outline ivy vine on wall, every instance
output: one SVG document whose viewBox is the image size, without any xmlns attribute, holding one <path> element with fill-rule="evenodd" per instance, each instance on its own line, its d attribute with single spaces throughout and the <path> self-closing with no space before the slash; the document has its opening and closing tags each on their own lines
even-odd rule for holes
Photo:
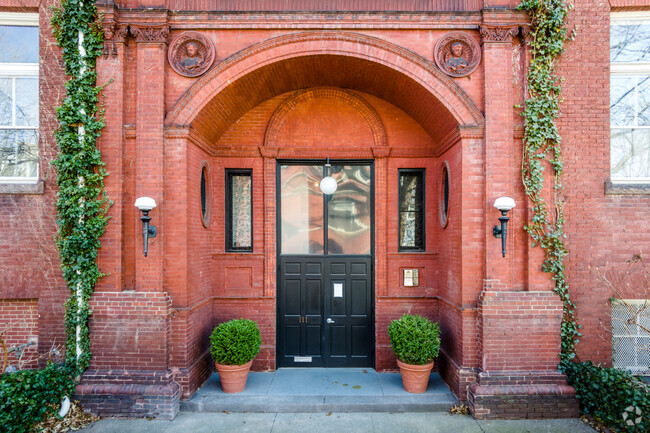
<svg viewBox="0 0 650 433">
<path fill-rule="evenodd" d="M 70 77 L 66 84 L 66 96 L 57 112 L 59 127 L 55 134 L 60 153 L 53 163 L 56 168 L 59 191 L 57 201 L 57 220 L 59 228 L 56 240 L 60 255 L 64 279 L 72 293 L 66 304 L 65 322 L 66 328 L 66 361 L 72 366 L 77 377 L 88 367 L 91 354 L 88 324 L 88 318 L 91 313 L 88 302 L 98 279 L 102 276 L 97 266 L 97 257 L 100 244 L 99 238 L 104 232 L 108 219 L 106 212 L 111 203 L 103 190 L 104 186 L 103 180 L 106 174 L 96 142 L 104 125 L 99 104 L 101 88 L 97 86 L 96 59 L 101 53 L 103 38 L 94 1 L 63 0 L 60 8 L 54 10 L 52 22 L 57 43 L 62 49 L 66 75 Z"/>
<path fill-rule="evenodd" d="M 522 177 L 525 190 L 533 205 L 533 216 L 525 228 L 533 240 L 533 246 L 537 244 L 545 251 L 546 258 L 541 269 L 551 274 L 555 284 L 555 292 L 560 296 L 563 303 L 563 318 L 561 328 L 561 361 L 565 362 L 575 357 L 575 346 L 581 333 L 575 315 L 575 305 L 570 298 L 564 263 L 567 252 L 564 242 L 564 218 L 563 202 L 560 196 L 563 189 L 562 179 L 563 167 L 561 139 L 555 122 L 560 113 L 562 79 L 557 74 L 557 60 L 564 51 L 566 42 L 572 37 L 565 26 L 571 6 L 561 0 L 522 0 L 519 9 L 527 11 L 531 21 L 531 31 L 529 41 L 531 60 L 527 74 L 529 96 L 526 100 L 522 114 L 525 120 L 525 129 L 523 143 Z M 552 195 L 544 191 L 544 173 L 550 167 L 554 183 Z"/>
</svg>

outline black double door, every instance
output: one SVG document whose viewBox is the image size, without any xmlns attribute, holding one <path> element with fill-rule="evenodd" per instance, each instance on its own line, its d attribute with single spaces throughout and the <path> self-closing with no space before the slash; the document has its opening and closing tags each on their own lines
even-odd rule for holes
<svg viewBox="0 0 650 433">
<path fill-rule="evenodd" d="M 321 193 L 318 185 L 324 174 L 323 164 L 279 164 L 278 169 L 279 200 L 278 313 L 278 367 L 373 367 L 374 337 L 372 258 L 372 233 L 373 217 L 372 194 L 372 165 L 368 162 L 333 164 L 329 174 L 337 180 L 338 188 L 334 194 L 326 196 Z"/>
</svg>

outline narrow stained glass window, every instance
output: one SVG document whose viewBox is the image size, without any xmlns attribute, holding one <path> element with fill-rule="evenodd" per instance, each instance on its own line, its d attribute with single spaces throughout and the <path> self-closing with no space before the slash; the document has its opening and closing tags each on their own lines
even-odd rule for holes
<svg viewBox="0 0 650 433">
<path fill-rule="evenodd" d="M 249 170 L 227 170 L 226 175 L 226 217 L 227 221 L 226 238 L 226 251 L 252 251 L 252 172 Z"/>
<path fill-rule="evenodd" d="M 409 170 L 399 170 L 399 251 L 424 251 L 425 247 L 424 214 L 424 169 L 413 169 Z"/>
</svg>

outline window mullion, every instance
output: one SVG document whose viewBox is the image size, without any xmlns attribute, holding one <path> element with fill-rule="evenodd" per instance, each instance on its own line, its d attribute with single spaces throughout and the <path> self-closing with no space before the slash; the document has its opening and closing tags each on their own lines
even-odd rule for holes
<svg viewBox="0 0 650 433">
<path fill-rule="evenodd" d="M 15 92 L 16 86 L 16 77 L 12 77 L 11 81 L 12 85 L 11 97 L 12 117 L 11 125 L 14 127 L 16 126 L 16 90 Z M 18 144 L 15 138 L 13 142 L 14 150 L 14 161 L 13 174 L 15 178 L 19 175 L 18 170 Z"/>
<path fill-rule="evenodd" d="M 639 75 L 635 76 L 635 86 L 634 97 L 635 101 L 634 122 L 634 126 L 638 126 L 638 118 L 639 108 L 638 99 L 639 87 L 638 89 L 639 83 Z"/>
<path fill-rule="evenodd" d="M 11 101 L 12 107 L 12 126 L 16 127 L 16 77 L 12 77 L 12 103 Z"/>
</svg>

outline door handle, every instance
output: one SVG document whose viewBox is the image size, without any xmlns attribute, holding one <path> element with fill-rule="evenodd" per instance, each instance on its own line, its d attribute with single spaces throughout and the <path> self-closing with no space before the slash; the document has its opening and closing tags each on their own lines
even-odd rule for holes
<svg viewBox="0 0 650 433">
<path fill-rule="evenodd" d="M 335 321 L 330 318 L 327 318 L 327 323 L 330 324 L 335 323 Z"/>
</svg>

